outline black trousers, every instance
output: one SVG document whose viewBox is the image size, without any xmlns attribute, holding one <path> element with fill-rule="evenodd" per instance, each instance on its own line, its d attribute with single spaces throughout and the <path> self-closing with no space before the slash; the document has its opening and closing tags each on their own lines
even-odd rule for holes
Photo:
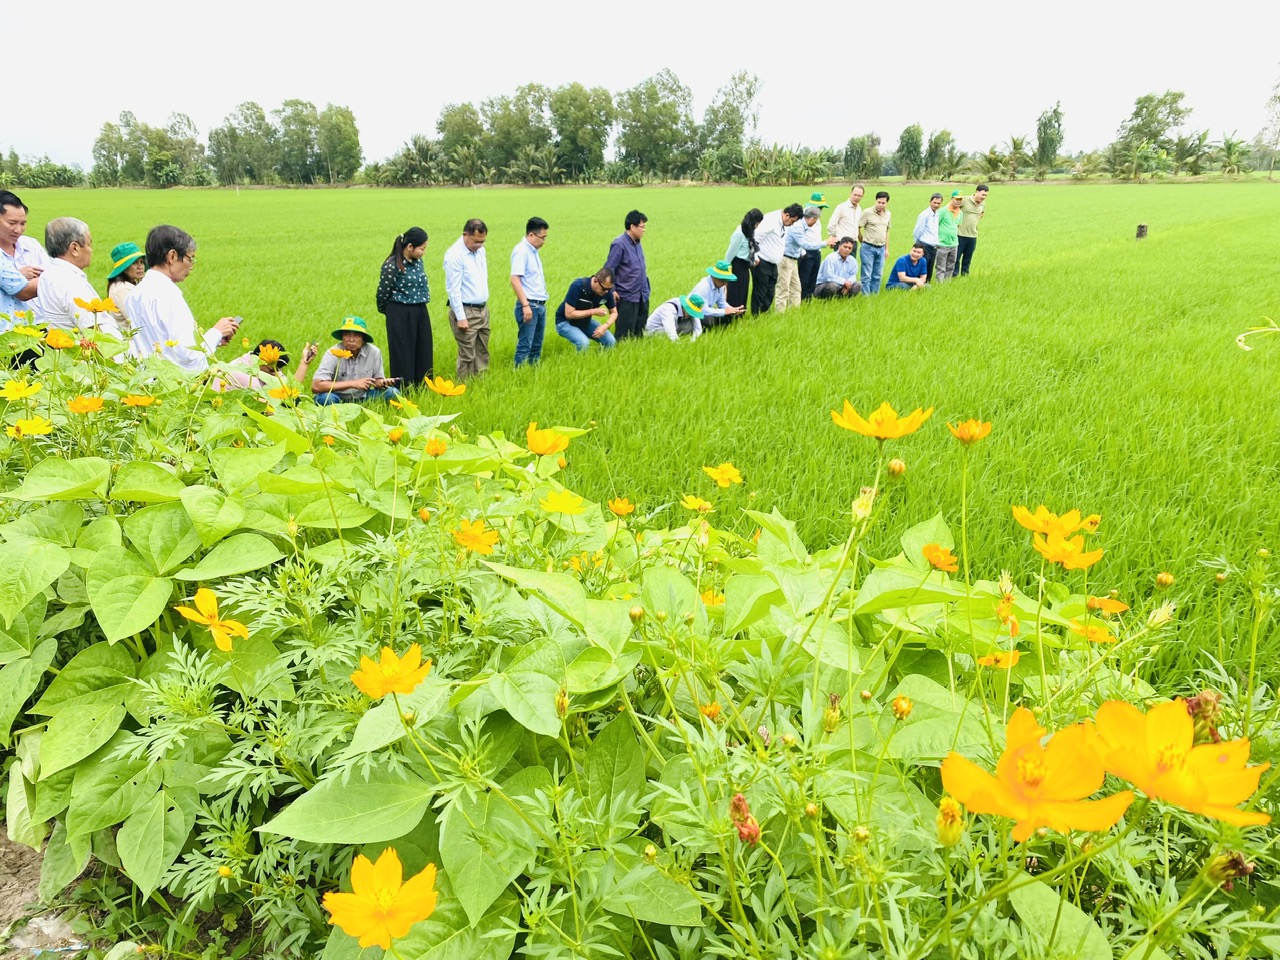
<svg viewBox="0 0 1280 960">
<path fill-rule="evenodd" d="M 804 255 L 798 262 L 798 270 L 801 287 L 801 301 L 807 300 L 814 296 L 817 275 L 819 270 L 822 251 L 806 251 Z"/>
<path fill-rule="evenodd" d="M 751 313 L 755 315 L 767 312 L 771 309 L 774 301 L 778 276 L 778 265 L 761 258 L 758 263 L 752 267 Z"/>
<path fill-rule="evenodd" d="M 385 312 L 389 355 L 389 376 L 400 379 L 402 388 L 412 384 L 420 384 L 423 380 L 434 376 L 433 361 L 433 340 L 430 319 L 426 304 L 405 304 L 392 301 L 387 303 Z"/>
<path fill-rule="evenodd" d="M 632 337 L 642 337 L 649 314 L 648 301 L 632 302 L 619 299 L 617 303 L 618 314 L 616 326 L 616 339 L 622 339 Z"/>
<path fill-rule="evenodd" d="M 726 288 L 726 301 L 730 307 L 746 307 L 748 300 L 752 267 L 749 261 L 741 258 L 735 258 L 732 262 L 732 270 L 736 279 L 728 284 Z"/>
<path fill-rule="evenodd" d="M 922 244 L 927 265 L 927 282 L 932 282 L 934 273 L 934 265 L 937 249 L 936 245 Z"/>
<path fill-rule="evenodd" d="M 958 236 L 957 262 L 955 276 L 968 275 L 976 247 L 977 237 Z"/>
</svg>

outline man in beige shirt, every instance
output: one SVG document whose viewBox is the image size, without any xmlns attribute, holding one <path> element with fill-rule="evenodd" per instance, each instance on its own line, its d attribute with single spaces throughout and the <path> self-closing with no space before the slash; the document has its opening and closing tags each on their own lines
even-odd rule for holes
<svg viewBox="0 0 1280 960">
<path fill-rule="evenodd" d="M 890 197 L 887 191 L 879 191 L 876 195 L 874 206 L 861 213 L 858 237 L 861 242 L 860 257 L 862 290 L 864 294 L 880 293 L 882 277 L 888 244 L 891 215 L 887 208 Z"/>
<path fill-rule="evenodd" d="M 860 204 L 865 192 L 864 186 L 859 183 L 852 186 L 848 200 L 842 202 L 835 207 L 827 225 L 828 237 L 837 239 L 837 244 L 840 239 L 846 237 L 857 238 L 860 224 L 861 210 Z"/>
</svg>

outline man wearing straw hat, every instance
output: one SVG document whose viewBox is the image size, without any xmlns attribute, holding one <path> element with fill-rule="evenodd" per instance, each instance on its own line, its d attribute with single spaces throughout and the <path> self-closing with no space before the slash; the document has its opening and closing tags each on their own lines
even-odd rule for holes
<svg viewBox="0 0 1280 960">
<path fill-rule="evenodd" d="M 801 291 L 800 294 L 802 302 L 814 296 L 817 275 L 823 255 L 822 249 L 809 248 L 798 262 Z M 806 216 L 806 235 L 810 242 L 822 245 L 823 235 L 820 220 L 815 217 L 810 224 Z M 824 194 L 813 192 L 806 203 L 806 209 L 812 208 L 821 211 L 828 209 Z"/>
<path fill-rule="evenodd" d="M 709 329 L 719 326 L 727 326 L 733 318 L 745 312 L 745 306 L 731 307 L 727 302 L 726 289 L 728 284 L 736 279 L 732 266 L 728 261 L 721 260 L 706 269 L 706 275 L 691 291 L 690 296 L 700 296 L 704 302 L 703 316 L 703 327 Z"/>
<path fill-rule="evenodd" d="M 705 305 L 702 297 L 696 294 L 671 298 L 659 306 L 648 318 L 645 331 L 645 337 L 663 333 L 673 342 L 678 340 L 681 334 L 689 334 L 692 341 L 696 340 L 702 333 L 701 319 Z"/>
<path fill-rule="evenodd" d="M 373 399 L 394 399 L 399 395 L 391 380 L 386 379 L 382 355 L 376 346 L 363 318 L 349 315 L 331 335 L 341 343 L 325 353 L 311 381 L 311 389 L 317 404 L 326 405 L 347 402 L 362 402 Z"/>
</svg>

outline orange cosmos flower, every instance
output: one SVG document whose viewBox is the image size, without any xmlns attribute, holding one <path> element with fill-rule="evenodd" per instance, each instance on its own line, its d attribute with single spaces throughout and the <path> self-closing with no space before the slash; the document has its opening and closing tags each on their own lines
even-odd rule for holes
<svg viewBox="0 0 1280 960">
<path fill-rule="evenodd" d="M 1084 536 L 1076 536 L 1069 539 L 1053 534 L 1046 537 L 1036 533 L 1033 537 L 1033 544 L 1036 550 L 1050 562 L 1061 564 L 1067 570 L 1083 570 L 1093 565 L 1103 556 L 1104 550 L 1084 551 Z"/>
<path fill-rule="evenodd" d="M 1175 581 L 1174 575 L 1168 572 L 1161 571 L 1156 578 L 1156 586 L 1160 589 L 1167 589 L 1173 585 Z"/>
<path fill-rule="evenodd" d="M 428 675 L 432 667 L 432 660 L 421 661 L 421 646 L 415 642 L 409 648 L 403 658 L 397 657 L 390 647 L 382 647 L 379 663 L 366 656 L 361 657 L 360 669 L 351 675 L 352 682 L 365 694 L 374 699 L 380 699 L 391 693 L 410 694 Z"/>
<path fill-rule="evenodd" d="M 388 440 L 393 444 L 398 444 L 405 434 L 402 428 L 393 428 L 388 434 Z"/>
<path fill-rule="evenodd" d="M 1089 597 L 1087 601 L 1087 608 L 1092 611 L 1099 612 L 1110 615 L 1121 613 L 1129 609 L 1128 605 L 1120 601 L 1107 597 Z"/>
<path fill-rule="evenodd" d="M 108 298 L 103 299 L 95 298 L 89 301 L 86 301 L 80 298 L 74 298 L 74 304 L 83 309 L 95 314 L 102 312 L 115 312 L 117 308 L 112 298 Z"/>
<path fill-rule="evenodd" d="M 1267 813 L 1235 809 L 1256 791 L 1261 775 L 1271 764 L 1247 766 L 1250 747 L 1249 739 L 1194 745 L 1195 721 L 1188 712 L 1186 702 L 1180 699 L 1153 706 L 1145 715 L 1138 708 L 1121 701 L 1108 701 L 1099 707 L 1094 725 L 1103 747 L 1103 762 L 1107 771 L 1128 781 L 1152 798 L 1164 800 L 1188 811 L 1240 826 L 1264 824 L 1271 820 Z"/>
<path fill-rule="evenodd" d="M 685 495 L 680 502 L 681 505 L 691 510 L 701 513 L 709 513 L 714 512 L 714 508 L 711 503 L 699 497 L 692 495 Z"/>
<path fill-rule="evenodd" d="M 904 720 L 910 715 L 914 708 L 912 700 L 908 697 L 904 695 L 899 695 L 892 700 L 891 707 L 891 711 L 896 719 L 900 720 Z"/>
<path fill-rule="evenodd" d="M 715 592 L 714 588 L 709 588 L 701 594 L 701 598 L 705 605 L 710 606 L 716 606 L 725 604 L 725 596 Z"/>
<path fill-rule="evenodd" d="M 609 509 L 618 517 L 624 517 L 634 513 L 635 507 L 629 499 L 624 497 L 609 499 L 608 504 Z"/>
<path fill-rule="evenodd" d="M 273 398 L 283 401 L 289 401 L 296 400 L 299 395 L 299 388 L 295 386 L 286 384 L 268 390 L 268 395 Z"/>
<path fill-rule="evenodd" d="M 948 429 L 963 445 L 968 446 L 980 441 L 989 435 L 993 424 L 989 422 L 983 422 L 974 418 L 954 425 L 948 422 Z"/>
<path fill-rule="evenodd" d="M 1035 533 L 1066 538 L 1079 531 L 1096 532 L 1100 523 L 1100 515 L 1094 514 L 1082 518 L 1081 511 L 1073 509 L 1060 517 L 1050 511 L 1042 503 L 1032 514 L 1027 508 L 1020 506 L 1012 506 L 1013 515 L 1019 524 Z"/>
<path fill-rule="evenodd" d="M 329 350 L 329 353 L 340 359 L 347 359 L 353 356 L 352 352 L 344 348 L 338 347 L 335 346 Z"/>
<path fill-rule="evenodd" d="M 727 488 L 732 484 L 743 484 L 743 479 L 737 468 L 730 462 L 726 462 L 714 467 L 704 466 L 703 469 L 720 488 Z"/>
<path fill-rule="evenodd" d="M 77 346 L 79 341 L 61 329 L 51 329 L 45 334 L 44 341 L 49 347 L 59 350 L 71 348 Z"/>
<path fill-rule="evenodd" d="M 327 446 L 333 446 L 335 443 L 335 438 L 331 435 L 326 435 L 322 438 L 322 442 Z"/>
<path fill-rule="evenodd" d="M 122 400 L 123 404 L 130 407 L 149 407 L 157 401 L 155 397 L 143 395 L 127 395 Z"/>
<path fill-rule="evenodd" d="M 942 547 L 937 543 L 925 545 L 922 550 L 923 556 L 933 569 L 953 573 L 958 571 L 958 558 L 947 548 Z"/>
<path fill-rule="evenodd" d="M 431 512 L 425 507 L 419 509 L 418 514 L 419 519 L 423 522 L 429 522 L 431 518 Z"/>
<path fill-rule="evenodd" d="M 258 357 L 260 362 L 264 363 L 273 368 L 278 364 L 282 356 L 282 352 L 279 347 L 272 344 L 263 344 L 258 349 Z"/>
<path fill-rule="evenodd" d="M 721 713 L 721 707 L 717 701 L 699 705 L 699 712 L 710 721 L 715 722 L 719 717 Z"/>
<path fill-rule="evenodd" d="M 424 378 L 425 385 L 434 392 L 442 396 L 449 397 L 454 397 L 462 395 L 466 389 L 466 384 L 456 384 L 451 380 L 438 376 L 434 378 Z"/>
<path fill-rule="evenodd" d="M 887 401 L 866 419 L 862 418 L 846 399 L 843 408 L 843 414 L 831 410 L 832 419 L 837 425 L 862 435 L 882 440 L 899 438 L 916 431 L 933 412 L 932 407 L 927 410 L 917 409 L 906 417 L 900 417 Z"/>
<path fill-rule="evenodd" d="M 537 430 L 537 422 L 532 422 L 527 429 L 527 445 L 531 452 L 538 455 L 555 455 L 566 449 L 569 444 L 569 438 L 551 429 Z"/>
<path fill-rule="evenodd" d="M 1119 639 L 1103 627 L 1090 624 L 1084 625 L 1072 620 L 1071 631 L 1083 637 L 1093 643 L 1114 643 Z"/>
<path fill-rule="evenodd" d="M 443 440 L 433 438 L 426 443 L 424 451 L 427 455 L 433 458 L 438 458 L 444 454 L 447 450 L 447 443 Z"/>
<path fill-rule="evenodd" d="M 953 797 L 943 796 L 939 802 L 936 820 L 937 834 L 939 842 L 943 847 L 950 847 L 959 842 L 964 830 L 964 814 L 963 807 Z"/>
<path fill-rule="evenodd" d="M 975 813 L 1000 815 L 1016 820 L 1011 838 L 1019 842 L 1026 840 L 1042 825 L 1061 832 L 1072 830 L 1100 831 L 1114 826 L 1133 800 L 1133 793 L 1127 790 L 1096 801 L 1083 800 L 1103 786 L 1104 772 L 1095 737 L 1085 726 L 1076 725 L 1057 732 L 1045 747 L 1040 745 L 1045 732 L 1028 709 L 1019 707 L 1008 724 L 1006 746 L 993 776 L 956 752 L 949 753 L 941 766 L 944 789 Z"/>
<path fill-rule="evenodd" d="M 330 922 L 358 940 L 361 947 L 381 946 L 384 950 L 391 948 L 391 941 L 406 936 L 415 923 L 428 919 L 434 911 L 438 895 L 435 889 L 436 865 L 430 864 L 418 874 L 402 882 L 403 868 L 395 849 L 388 847 L 374 864 L 363 855 L 357 855 L 351 869 L 351 893 L 332 892 L 324 894 L 323 905 L 330 914 Z"/>
<path fill-rule="evenodd" d="M 986 656 L 978 658 L 977 663 L 981 665 L 1006 670 L 1010 669 L 1018 663 L 1021 655 L 1019 650 L 1015 649 L 1011 651 L 996 651 Z"/>
<path fill-rule="evenodd" d="M 70 412 L 78 414 L 85 414 L 100 411 L 104 402 L 102 397 L 93 397 L 81 395 L 69 401 L 67 405 Z"/>
<path fill-rule="evenodd" d="M 499 541 L 499 533 L 495 530 L 486 530 L 483 519 L 473 522 L 463 519 L 460 523 L 459 528 L 455 530 L 451 534 L 461 547 L 469 551 L 485 555 L 491 555 L 494 551 L 494 545 Z"/>
<path fill-rule="evenodd" d="M 217 599 L 215 593 L 206 587 L 196 591 L 194 599 L 195 609 L 183 605 L 173 608 L 187 619 L 205 625 L 210 631 L 216 646 L 224 652 L 232 650 L 232 634 L 248 640 L 249 632 L 246 626 L 238 621 L 220 618 Z"/>
<path fill-rule="evenodd" d="M 7 428 L 6 432 L 9 437 L 19 439 L 30 436 L 47 435 L 53 431 L 53 424 L 48 420 L 40 416 L 17 420 L 15 424 Z"/>
</svg>

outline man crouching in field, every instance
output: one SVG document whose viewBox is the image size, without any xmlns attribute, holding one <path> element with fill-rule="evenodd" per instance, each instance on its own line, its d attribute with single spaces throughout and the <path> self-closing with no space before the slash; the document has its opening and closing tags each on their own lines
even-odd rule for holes
<svg viewBox="0 0 1280 960">
<path fill-rule="evenodd" d="M 333 337 L 342 343 L 325 353 L 311 382 L 311 389 L 317 404 L 325 405 L 347 402 L 361 402 L 371 399 L 395 399 L 399 394 L 386 377 L 382 355 L 373 342 L 364 319 L 352 316 L 345 318 L 342 325 L 333 332 Z"/>
</svg>

